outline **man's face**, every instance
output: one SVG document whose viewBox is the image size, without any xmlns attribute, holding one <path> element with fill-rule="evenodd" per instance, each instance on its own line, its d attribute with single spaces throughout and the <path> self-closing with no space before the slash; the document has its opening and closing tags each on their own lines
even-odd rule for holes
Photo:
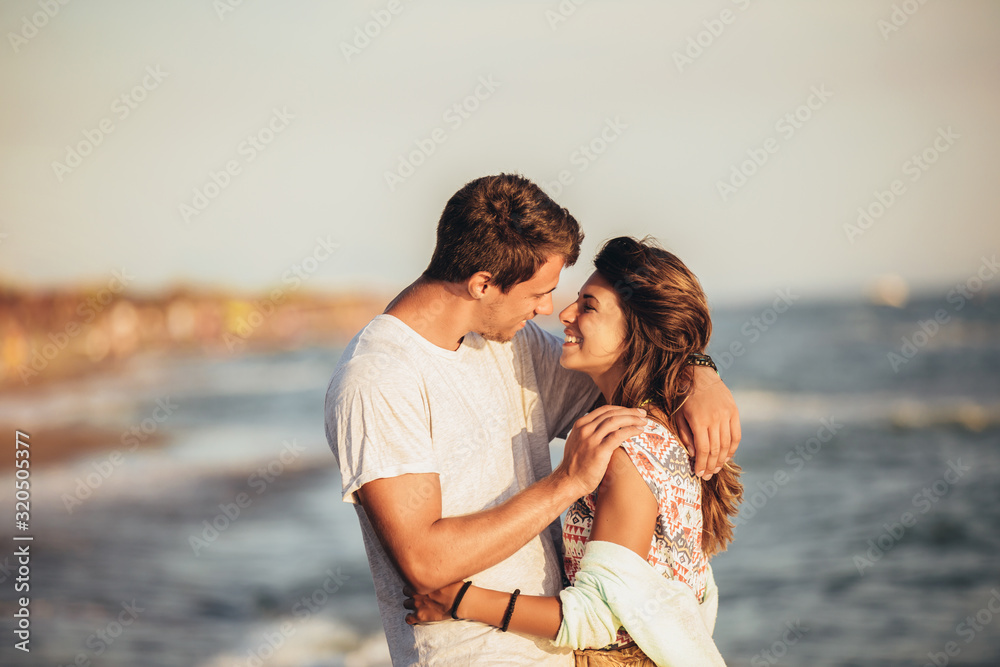
<svg viewBox="0 0 1000 667">
<path fill-rule="evenodd" d="M 556 288 L 561 270 L 564 265 L 564 258 L 557 256 L 551 256 L 530 279 L 514 286 L 507 294 L 503 294 L 497 287 L 489 286 L 490 292 L 484 305 L 485 312 L 478 333 L 488 340 L 499 342 L 507 342 L 537 314 L 546 315 L 553 313 L 551 293 Z"/>
</svg>

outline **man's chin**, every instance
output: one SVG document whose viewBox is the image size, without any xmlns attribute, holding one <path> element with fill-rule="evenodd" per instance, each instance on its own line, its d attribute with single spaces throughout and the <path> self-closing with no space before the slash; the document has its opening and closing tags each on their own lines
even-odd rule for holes
<svg viewBox="0 0 1000 667">
<path fill-rule="evenodd" d="M 508 330 L 504 331 L 493 329 L 476 332 L 481 336 L 488 341 L 504 343 L 511 342 L 518 332 L 526 326 L 528 320 L 523 320 L 512 328 Z"/>
<path fill-rule="evenodd" d="M 485 340 L 493 342 L 506 343 L 511 342 L 517 331 L 503 332 L 492 330 L 490 331 L 484 331 L 478 332 Z"/>
</svg>

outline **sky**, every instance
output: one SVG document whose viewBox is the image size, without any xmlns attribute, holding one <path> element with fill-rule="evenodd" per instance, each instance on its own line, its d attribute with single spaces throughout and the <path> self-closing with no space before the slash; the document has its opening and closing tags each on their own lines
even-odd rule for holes
<svg viewBox="0 0 1000 667">
<path fill-rule="evenodd" d="M 805 299 L 855 299 L 889 278 L 933 295 L 970 276 L 1000 249 L 1000 129 L 1000 3 L 990 2 L 723 0 L 675 2 L 479 2 L 192 0 L 165 2 L 5 0 L 0 9 L 0 280 L 26 286 L 100 285 L 124 270 L 131 290 L 154 291 L 180 284 L 259 290 L 283 284 L 292 270 L 309 289 L 385 292 L 405 286 L 423 270 L 432 252 L 436 220 L 449 196 L 475 176 L 516 171 L 537 182 L 580 221 L 586 236 L 579 264 L 563 273 L 562 290 L 575 293 L 601 240 L 622 234 L 653 235 L 696 271 L 714 303 L 758 303 L 785 289 Z"/>
</svg>

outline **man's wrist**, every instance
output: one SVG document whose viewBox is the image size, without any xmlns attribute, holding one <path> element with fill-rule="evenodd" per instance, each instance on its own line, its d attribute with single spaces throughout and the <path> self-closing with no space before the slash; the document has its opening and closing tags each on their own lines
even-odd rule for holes
<svg viewBox="0 0 1000 667">
<path fill-rule="evenodd" d="M 546 493 L 553 501 L 556 514 L 560 514 L 583 495 L 581 483 L 568 472 L 561 464 L 543 481 L 547 486 Z"/>
<path fill-rule="evenodd" d="M 710 356 L 705 354 L 690 354 L 687 360 L 687 364 L 692 366 L 710 368 L 717 374 L 721 376 L 716 365 Z"/>
<path fill-rule="evenodd" d="M 711 367 L 700 365 L 693 365 L 693 376 L 697 378 L 703 378 L 702 381 L 710 384 L 714 384 L 718 382 L 722 382 L 721 376 L 717 370 L 713 370 Z"/>
</svg>

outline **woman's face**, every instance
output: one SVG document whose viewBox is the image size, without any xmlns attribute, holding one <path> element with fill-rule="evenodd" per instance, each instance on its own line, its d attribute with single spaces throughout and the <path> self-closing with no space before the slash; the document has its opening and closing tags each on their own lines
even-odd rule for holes
<svg viewBox="0 0 1000 667">
<path fill-rule="evenodd" d="M 623 350 L 625 323 L 617 292 L 599 272 L 594 272 L 580 290 L 577 300 L 562 311 L 559 316 L 565 327 L 566 338 L 562 348 L 561 365 L 568 369 L 583 371 L 595 379 L 606 374 L 615 366 Z"/>
</svg>

